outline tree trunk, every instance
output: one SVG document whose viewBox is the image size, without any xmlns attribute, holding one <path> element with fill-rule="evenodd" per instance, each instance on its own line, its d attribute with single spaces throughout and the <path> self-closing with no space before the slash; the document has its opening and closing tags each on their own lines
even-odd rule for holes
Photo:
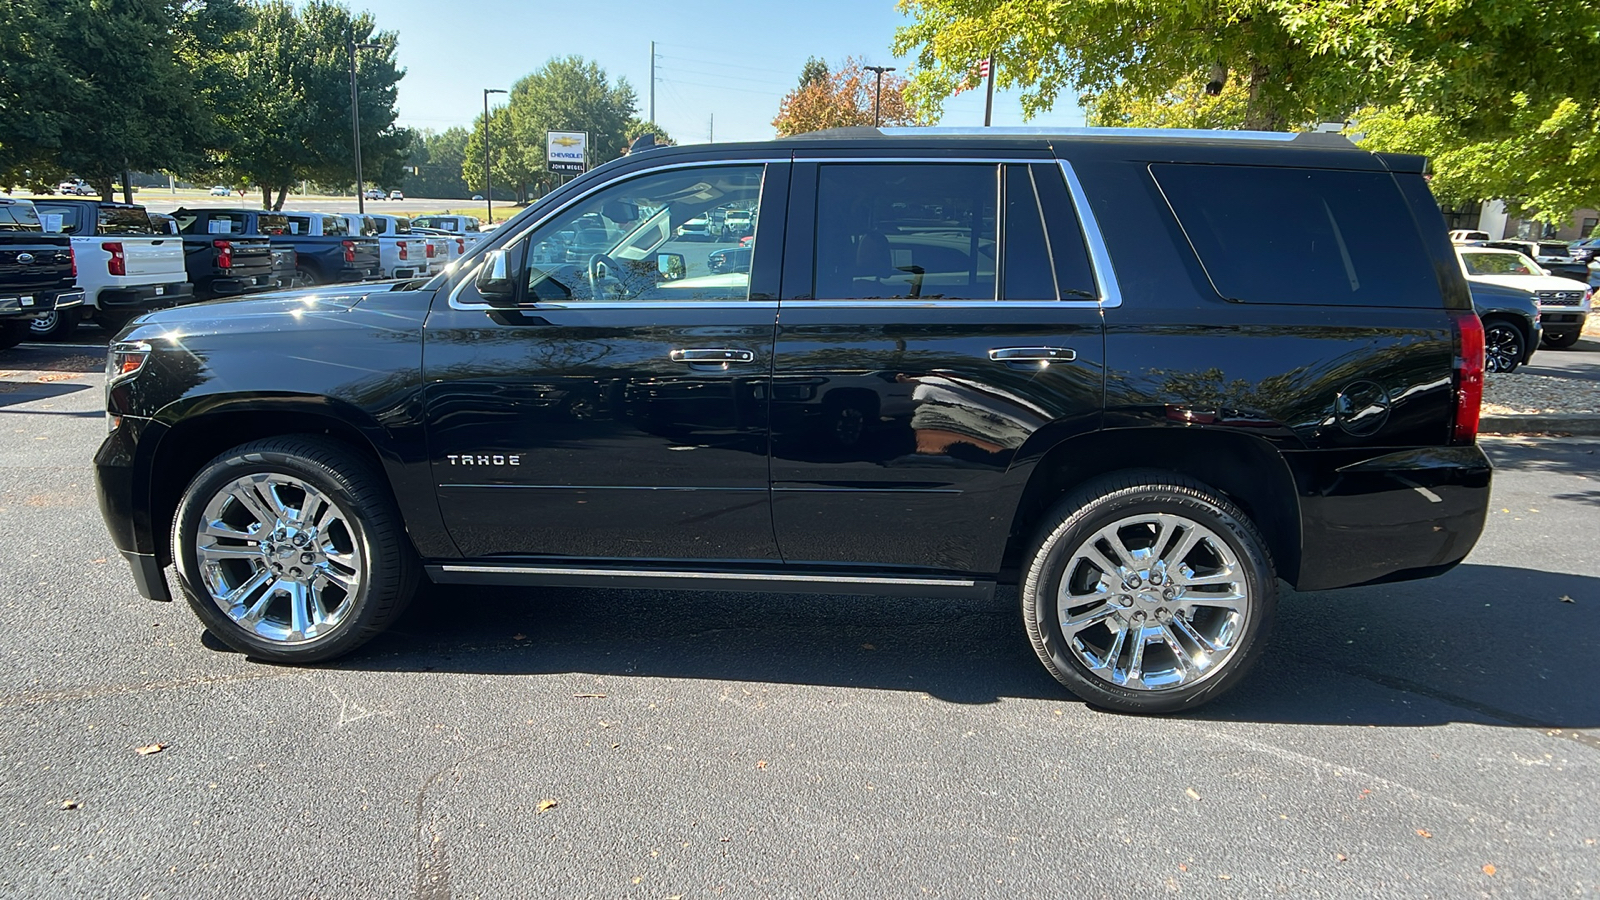
<svg viewBox="0 0 1600 900">
<path fill-rule="evenodd" d="M 261 210 L 271 210 L 270 199 L 271 187 L 266 184 L 260 185 L 262 194 L 262 205 Z"/>
<path fill-rule="evenodd" d="M 1286 117 L 1265 88 L 1272 73 L 1267 66 L 1257 61 L 1252 61 L 1250 71 L 1249 94 L 1246 113 L 1243 124 L 1244 130 L 1273 131 L 1282 131 L 1286 126 Z"/>
<path fill-rule="evenodd" d="M 101 202 L 115 202 L 113 183 L 113 178 L 109 176 L 101 178 L 97 178 L 93 180 L 92 184 L 98 191 L 101 197 Z"/>
<path fill-rule="evenodd" d="M 123 202 L 129 204 L 133 204 L 133 187 L 131 181 L 131 172 L 125 168 L 122 173 L 124 198 Z"/>
<path fill-rule="evenodd" d="M 276 200 L 272 208 L 275 211 L 281 211 L 283 205 L 288 191 L 288 185 L 283 185 L 279 187 Z"/>
</svg>

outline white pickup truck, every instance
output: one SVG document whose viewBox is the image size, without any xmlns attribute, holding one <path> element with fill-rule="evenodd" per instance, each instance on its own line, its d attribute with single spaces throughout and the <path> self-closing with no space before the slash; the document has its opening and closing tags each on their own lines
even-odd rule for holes
<svg viewBox="0 0 1600 900">
<path fill-rule="evenodd" d="M 411 223 L 412 227 L 447 232 L 463 239 L 467 250 L 487 235 L 481 230 L 480 220 L 473 216 L 452 214 L 429 214 L 412 218 Z"/>
<path fill-rule="evenodd" d="M 82 317 L 89 316 L 103 328 L 116 332 L 137 314 L 192 300 L 195 292 L 187 279 L 183 241 L 155 226 L 142 206 L 83 199 L 40 198 L 34 203 L 45 231 L 69 235 L 76 259 L 78 287 L 86 293 L 81 307 L 56 311 L 33 321 L 31 332 L 34 338 L 64 340 L 72 334 Z"/>
<path fill-rule="evenodd" d="M 381 214 L 347 214 L 343 216 L 353 232 L 378 238 L 380 246 L 380 277 L 405 279 L 431 276 L 443 268 L 448 260 L 444 239 L 411 232 L 411 222 L 404 217 Z"/>
</svg>

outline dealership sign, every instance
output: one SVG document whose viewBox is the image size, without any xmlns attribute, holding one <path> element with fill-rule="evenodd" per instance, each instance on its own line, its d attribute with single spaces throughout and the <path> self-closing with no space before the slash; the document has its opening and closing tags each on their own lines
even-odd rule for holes
<svg viewBox="0 0 1600 900">
<path fill-rule="evenodd" d="M 574 132 L 547 132 L 547 155 L 548 167 L 552 172 L 581 174 L 586 171 L 588 133 Z"/>
</svg>

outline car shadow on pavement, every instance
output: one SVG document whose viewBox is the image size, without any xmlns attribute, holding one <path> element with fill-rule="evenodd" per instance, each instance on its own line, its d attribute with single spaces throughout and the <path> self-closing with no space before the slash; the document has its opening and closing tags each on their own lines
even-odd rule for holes
<svg viewBox="0 0 1600 900">
<path fill-rule="evenodd" d="M 92 385 L 53 382 L 19 381 L 0 380 L 0 407 L 54 398 L 90 389 Z M 97 409 L 91 414 L 96 417 L 104 416 L 103 412 Z M 29 414 L 38 414 L 39 411 L 29 410 Z"/>
<path fill-rule="evenodd" d="M 984 704 L 1007 698 L 1072 701 L 1043 670 L 1023 636 L 1012 591 L 993 603 L 899 598 L 633 591 L 432 587 L 393 629 L 335 667 L 378 671 L 437 671 L 498 675 L 581 673 L 619 678 L 679 678 L 811 685 L 918 692 L 955 704 Z M 1499 726 L 1575 729 L 1600 726 L 1600 707 L 1592 687 L 1600 681 L 1600 578 L 1507 567 L 1464 565 L 1441 578 L 1347 590 L 1283 595 L 1274 636 L 1255 672 L 1228 695 L 1184 717 L 1203 720 L 1340 725 L 1431 726 L 1457 721 Z"/>
<path fill-rule="evenodd" d="M 1579 440 L 1538 435 L 1522 435 L 1485 441 L 1480 444 L 1497 470 L 1534 471 L 1555 474 L 1576 474 L 1588 476 L 1595 471 L 1600 454 L 1600 440 Z"/>
</svg>

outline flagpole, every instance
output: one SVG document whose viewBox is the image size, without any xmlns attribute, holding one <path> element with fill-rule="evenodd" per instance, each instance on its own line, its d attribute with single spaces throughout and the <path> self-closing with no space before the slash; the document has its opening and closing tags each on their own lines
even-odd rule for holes
<svg viewBox="0 0 1600 900">
<path fill-rule="evenodd" d="M 987 93 L 984 118 L 984 127 L 990 127 L 992 120 L 992 110 L 994 91 L 995 73 L 994 57 L 992 53 L 987 60 Z"/>
</svg>

